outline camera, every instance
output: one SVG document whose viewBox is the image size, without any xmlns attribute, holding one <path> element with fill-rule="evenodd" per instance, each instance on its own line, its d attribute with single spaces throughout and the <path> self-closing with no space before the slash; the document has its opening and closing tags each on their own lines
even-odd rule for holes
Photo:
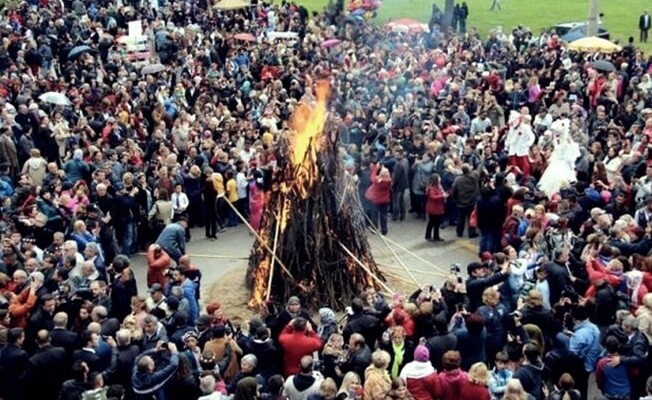
<svg viewBox="0 0 652 400">
<path fill-rule="evenodd" d="M 456 263 L 453 263 L 450 267 L 450 273 L 456 275 L 460 274 L 461 272 L 461 268 L 460 264 Z"/>
</svg>

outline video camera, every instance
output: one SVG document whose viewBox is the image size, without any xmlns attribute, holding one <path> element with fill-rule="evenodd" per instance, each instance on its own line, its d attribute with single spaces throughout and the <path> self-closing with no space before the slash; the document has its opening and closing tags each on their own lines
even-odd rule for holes
<svg viewBox="0 0 652 400">
<path fill-rule="evenodd" d="M 463 283 L 463 278 L 461 275 L 462 268 L 460 264 L 458 263 L 453 263 L 450 267 L 450 274 L 456 276 L 457 278 L 457 283 L 459 284 Z"/>
</svg>

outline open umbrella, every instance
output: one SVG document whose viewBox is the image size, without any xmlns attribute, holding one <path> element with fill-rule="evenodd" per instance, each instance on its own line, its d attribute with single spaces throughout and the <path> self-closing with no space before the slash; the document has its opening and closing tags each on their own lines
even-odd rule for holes
<svg viewBox="0 0 652 400">
<path fill-rule="evenodd" d="M 326 39 L 328 40 L 324 40 L 321 44 L 322 47 L 329 48 L 333 47 L 337 45 L 341 42 L 339 39 Z"/>
<path fill-rule="evenodd" d="M 257 40 L 256 39 L 252 34 L 248 33 L 238 33 L 233 36 L 234 39 L 243 41 L 248 42 L 254 42 Z"/>
<path fill-rule="evenodd" d="M 143 75 L 153 74 L 158 73 L 165 70 L 166 68 L 165 66 L 159 63 L 155 63 L 157 64 L 151 64 L 146 66 L 142 68 L 141 73 Z"/>
<path fill-rule="evenodd" d="M 590 66 L 595 69 L 599 71 L 608 72 L 616 71 L 614 64 L 609 61 L 605 60 L 598 60 L 591 63 Z"/>
<path fill-rule="evenodd" d="M 568 49 L 583 52 L 588 52 L 611 53 L 616 52 L 621 50 L 621 46 L 616 45 L 608 40 L 597 37 L 584 37 L 586 38 L 579 39 L 572 42 L 568 45 Z"/>
<path fill-rule="evenodd" d="M 61 105 L 66 106 L 71 105 L 71 101 L 70 101 L 65 94 L 57 92 L 47 92 L 39 96 L 39 100 L 43 101 L 43 102 L 52 104 L 57 105 Z"/>
<path fill-rule="evenodd" d="M 392 21 L 386 24 L 384 28 L 397 32 L 412 32 L 410 33 L 428 32 L 429 30 L 428 25 L 415 20 L 409 19 L 397 19 L 399 20 Z"/>
<path fill-rule="evenodd" d="M 78 58 L 81 55 L 88 52 L 92 51 L 92 48 L 86 45 L 75 46 L 68 54 L 68 59 L 71 60 Z"/>
<path fill-rule="evenodd" d="M 275 31 L 273 32 L 269 32 L 265 33 L 265 35 L 269 40 L 280 39 L 286 39 L 288 40 L 293 39 L 297 39 L 299 36 L 298 32 L 293 32 L 287 31 L 281 32 Z"/>
<path fill-rule="evenodd" d="M 250 2 L 246 0 L 222 0 L 215 5 L 214 8 L 220 10 L 229 10 L 240 9 L 250 7 Z"/>
</svg>

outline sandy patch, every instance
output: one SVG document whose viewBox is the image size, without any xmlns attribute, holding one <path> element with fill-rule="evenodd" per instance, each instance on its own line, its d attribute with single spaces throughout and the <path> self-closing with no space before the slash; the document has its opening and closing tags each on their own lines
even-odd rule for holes
<svg viewBox="0 0 652 400">
<path fill-rule="evenodd" d="M 224 309 L 227 316 L 234 322 L 238 322 L 249 319 L 256 313 L 247 307 L 247 302 L 249 298 L 249 291 L 246 286 L 245 279 L 246 264 L 243 264 L 241 268 L 233 268 L 219 279 L 211 285 L 204 300 L 205 304 L 216 301 L 220 303 Z M 391 270 L 380 267 L 383 273 L 387 278 L 386 284 L 397 293 L 403 294 L 408 296 L 415 290 L 416 285 L 397 274 L 397 270 Z"/>
</svg>

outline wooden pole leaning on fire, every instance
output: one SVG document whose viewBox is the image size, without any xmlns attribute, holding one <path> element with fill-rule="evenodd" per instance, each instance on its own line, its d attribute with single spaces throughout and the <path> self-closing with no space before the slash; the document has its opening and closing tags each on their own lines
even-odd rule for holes
<svg viewBox="0 0 652 400">
<path fill-rule="evenodd" d="M 275 253 L 252 226 L 249 223 L 246 219 L 228 199 L 229 198 L 224 197 L 225 202 L 229 205 L 234 212 L 243 222 L 253 234 L 257 239 L 260 244 L 271 254 L 273 260 L 276 260 L 288 277 L 294 281 L 296 281 L 295 279 L 283 262 L 279 259 Z"/>
<path fill-rule="evenodd" d="M 425 264 L 431 267 L 440 271 L 441 271 L 444 275 L 446 271 L 440 267 L 432 263 L 410 250 L 398 243 L 384 236 L 384 240 L 391 243 L 400 249 L 411 255 Z"/>
<path fill-rule="evenodd" d="M 341 248 L 366 272 L 381 286 L 388 292 L 393 295 L 394 291 L 391 289 L 380 279 L 358 258 L 348 249 L 345 245 L 338 241 Z"/>
<path fill-rule="evenodd" d="M 276 215 L 276 222 L 274 240 L 272 250 L 272 254 L 275 256 L 277 251 L 278 236 L 282 222 L 282 218 L 284 218 L 284 208 L 278 213 Z M 269 276 L 266 294 L 266 300 L 269 300 L 271 294 L 271 290 L 274 273 L 276 257 L 274 256 L 271 261 L 270 266 Z"/>
<path fill-rule="evenodd" d="M 389 244 L 385 237 L 372 226 L 372 228 L 385 244 L 399 264 L 418 288 L 422 286 L 412 273 L 408 268 L 398 256 L 398 255 L 395 251 Z"/>
</svg>

